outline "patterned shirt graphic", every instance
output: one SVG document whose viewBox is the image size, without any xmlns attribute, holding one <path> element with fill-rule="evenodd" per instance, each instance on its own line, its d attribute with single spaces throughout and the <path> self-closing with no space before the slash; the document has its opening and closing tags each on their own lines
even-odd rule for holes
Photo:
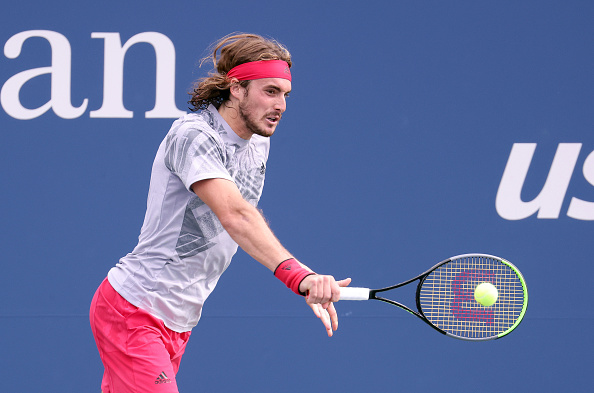
<svg viewBox="0 0 594 393">
<path fill-rule="evenodd" d="M 132 252 L 124 257 L 107 275 L 113 288 L 130 302 L 164 321 L 166 326 L 178 332 L 190 331 L 198 322 L 204 302 L 229 264 L 238 247 L 224 229 L 211 209 L 191 191 L 191 185 L 200 180 L 216 178 L 226 179 L 234 182 L 245 200 L 256 206 L 262 193 L 269 148 L 269 139 L 255 135 L 248 141 L 240 138 L 221 117 L 216 109 L 212 106 L 198 114 L 194 113 L 188 114 L 175 121 L 159 148 L 153 166 L 147 204 L 147 209 L 138 244 Z"/>
</svg>

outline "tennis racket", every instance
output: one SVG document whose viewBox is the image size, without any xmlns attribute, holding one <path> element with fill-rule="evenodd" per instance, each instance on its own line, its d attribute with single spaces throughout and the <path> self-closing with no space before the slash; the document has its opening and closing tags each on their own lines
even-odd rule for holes
<svg viewBox="0 0 594 393">
<path fill-rule="evenodd" d="M 377 300 L 397 306 L 415 315 L 439 332 L 451 337 L 471 341 L 498 339 L 510 333 L 521 323 L 527 309 L 528 295 L 526 283 L 520 271 L 511 263 L 501 258 L 485 254 L 465 254 L 446 259 L 414 278 L 399 284 L 380 289 L 342 287 L 340 300 Z M 418 280 L 416 291 L 416 311 L 398 302 L 378 296 L 384 292 L 408 285 Z M 485 282 L 492 284 L 497 290 L 497 300 L 489 307 L 484 306 L 475 299 L 474 293 L 477 286 Z"/>
</svg>

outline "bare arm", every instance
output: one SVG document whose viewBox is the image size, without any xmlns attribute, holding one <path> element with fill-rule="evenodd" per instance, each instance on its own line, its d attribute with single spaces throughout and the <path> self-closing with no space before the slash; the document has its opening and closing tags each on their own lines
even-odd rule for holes
<svg viewBox="0 0 594 393">
<path fill-rule="evenodd" d="M 192 190 L 208 205 L 218 218 L 222 225 L 232 238 L 252 257 L 272 271 L 283 261 L 292 257 L 272 232 L 258 210 L 253 206 L 244 200 L 236 186 L 233 182 L 223 179 L 208 179 L 192 184 Z"/>
<path fill-rule="evenodd" d="M 293 257 L 284 247 L 272 232 L 265 220 L 256 208 L 244 200 L 236 186 L 233 182 L 223 179 L 208 179 L 193 183 L 192 189 L 200 199 L 208 205 L 218 218 L 224 228 L 238 245 L 252 257 L 272 271 L 283 261 Z M 300 291 L 308 294 L 306 300 L 316 315 L 322 320 L 330 337 L 338 324 L 337 314 L 332 303 L 338 301 L 340 297 L 340 286 L 346 286 L 350 283 L 350 279 L 343 280 L 337 283 L 332 276 L 322 275 L 311 275 L 304 278 L 299 287 Z M 307 266 L 300 264 L 305 268 L 311 271 Z"/>
</svg>

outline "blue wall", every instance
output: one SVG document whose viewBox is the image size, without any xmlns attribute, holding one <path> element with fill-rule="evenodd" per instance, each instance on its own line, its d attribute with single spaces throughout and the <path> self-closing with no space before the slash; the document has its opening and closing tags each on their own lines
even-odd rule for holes
<svg viewBox="0 0 594 393">
<path fill-rule="evenodd" d="M 230 392 L 372 391 L 548 392 L 592 390 L 592 246 L 594 223 L 594 50 L 594 4 L 589 1 L 320 1 L 278 2 L 128 1 L 78 2 L 34 0 L 4 4 L 0 17 L 0 45 L 8 44 L 0 56 L 0 84 L 4 98 L 0 112 L 0 155 L 2 282 L 0 289 L 0 363 L 2 392 L 99 392 L 102 369 L 86 317 L 92 294 L 111 266 L 135 245 L 144 214 L 151 165 L 155 151 L 177 113 L 185 111 L 189 84 L 211 68 L 197 66 L 209 43 L 235 30 L 273 36 L 288 46 L 294 56 L 293 87 L 286 115 L 274 137 L 262 206 L 276 234 L 293 253 L 317 271 L 353 279 L 353 285 L 377 287 L 407 279 L 447 257 L 468 252 L 483 252 L 503 256 L 521 268 L 529 286 L 530 302 L 525 320 L 512 335 L 492 342 L 471 343 L 445 338 L 405 312 L 380 304 L 339 302 L 340 330 L 330 340 L 304 303 L 243 252 L 237 256 L 207 304 L 203 319 L 195 329 L 178 376 L 181 391 Z M 151 117 L 158 82 L 170 90 Z M 118 70 L 118 41 L 132 44 Z M 156 82 L 157 59 L 172 70 Z M 122 71 L 121 92 L 106 90 Z"/>
</svg>

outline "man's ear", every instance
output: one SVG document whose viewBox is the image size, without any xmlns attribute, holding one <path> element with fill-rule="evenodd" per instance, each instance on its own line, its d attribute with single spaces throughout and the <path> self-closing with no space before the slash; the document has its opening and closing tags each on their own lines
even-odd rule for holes
<svg viewBox="0 0 594 393">
<path fill-rule="evenodd" d="M 239 82 L 236 78 L 232 78 L 231 82 L 230 91 L 230 95 L 237 99 L 239 99 L 243 96 L 244 92 L 243 93 L 243 88 L 239 83 Z"/>
</svg>

